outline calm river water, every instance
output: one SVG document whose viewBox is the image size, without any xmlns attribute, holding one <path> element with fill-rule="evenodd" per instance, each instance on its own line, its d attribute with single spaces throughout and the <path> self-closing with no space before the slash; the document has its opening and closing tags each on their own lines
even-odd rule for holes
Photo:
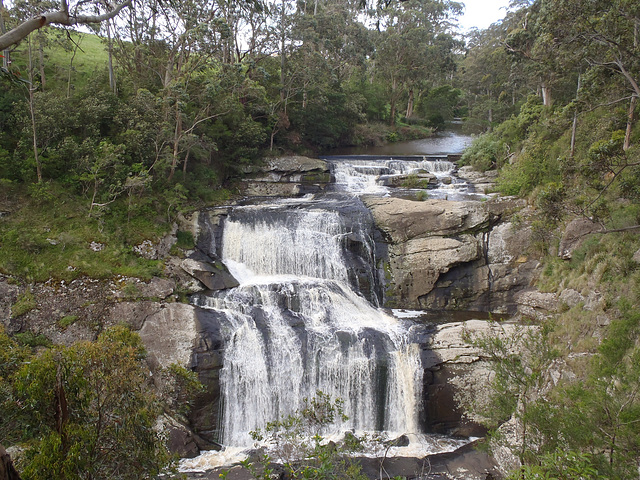
<svg viewBox="0 0 640 480">
<path fill-rule="evenodd" d="M 352 147 L 339 149 L 329 152 L 329 155 L 378 155 L 382 156 L 405 155 L 426 155 L 449 154 L 459 154 L 463 152 L 466 147 L 470 145 L 473 139 L 472 135 L 466 135 L 456 130 L 450 130 L 438 133 L 431 137 L 417 140 L 398 142 L 376 147 Z"/>
</svg>

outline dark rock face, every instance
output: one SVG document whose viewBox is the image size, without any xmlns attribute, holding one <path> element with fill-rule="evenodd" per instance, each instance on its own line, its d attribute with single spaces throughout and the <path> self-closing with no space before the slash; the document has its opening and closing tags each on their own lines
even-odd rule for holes
<svg viewBox="0 0 640 480">
<path fill-rule="evenodd" d="M 197 335 L 195 339 L 191 358 L 190 367 L 198 373 L 199 378 L 206 390 L 195 399 L 194 406 L 189 415 L 190 426 L 196 431 L 205 444 L 199 443 L 200 448 L 211 448 L 216 446 L 216 442 L 221 438 L 221 434 L 218 430 L 220 422 L 218 418 L 222 408 L 220 390 L 219 375 L 222 368 L 224 351 L 223 342 L 220 332 L 221 320 L 217 318 L 216 313 L 209 310 L 197 309 L 196 318 L 196 327 Z"/>
<path fill-rule="evenodd" d="M 238 281 L 231 275 L 224 264 L 218 260 L 213 260 L 209 262 L 199 261 L 189 258 L 182 261 L 181 266 L 185 271 L 205 285 L 210 290 L 221 290 L 235 287 L 239 285 Z"/>
<path fill-rule="evenodd" d="M 20 480 L 20 476 L 15 468 L 11 459 L 2 445 L 0 445 L 0 480 Z"/>
</svg>

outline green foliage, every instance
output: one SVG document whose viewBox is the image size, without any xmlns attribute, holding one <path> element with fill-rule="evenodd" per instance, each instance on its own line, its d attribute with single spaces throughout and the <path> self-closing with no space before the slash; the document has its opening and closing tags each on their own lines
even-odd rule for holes
<svg viewBox="0 0 640 480">
<path fill-rule="evenodd" d="M 604 480 L 608 477 L 600 474 L 594 464 L 593 456 L 591 455 L 572 451 L 557 451 L 552 453 L 543 455 L 539 458 L 539 464 L 535 465 L 526 465 L 509 476 L 507 480 Z"/>
<path fill-rule="evenodd" d="M 446 122 L 451 121 L 456 115 L 456 110 L 462 95 L 462 91 L 449 85 L 443 85 L 428 91 L 420 100 L 415 110 L 427 121 L 427 125 L 433 127 L 438 130 L 440 130 L 446 127 Z"/>
<path fill-rule="evenodd" d="M 119 274 L 147 279 L 162 272 L 161 262 L 144 259 L 134 254 L 131 247 L 149 238 L 157 238 L 169 229 L 164 217 L 166 210 L 164 203 L 156 203 L 152 197 L 134 197 L 113 202 L 100 216 L 87 218 L 90 207 L 83 198 L 71 194 L 58 184 L 43 184 L 51 194 L 51 200 L 33 199 L 25 195 L 24 188 L 16 188 L 13 198 L 19 200 L 20 207 L 0 223 L 0 271 L 30 280 L 45 281 L 52 277 L 71 281 L 81 275 L 102 278 Z M 101 249 L 92 249 L 92 242 L 102 245 Z M 130 208 L 134 203 L 137 209 Z"/>
<path fill-rule="evenodd" d="M 312 399 L 304 399 L 304 406 L 297 412 L 281 420 L 271 422 L 262 430 L 252 432 L 252 437 L 256 440 L 264 442 L 269 446 L 268 453 L 263 454 L 258 461 L 247 460 L 241 463 L 255 479 L 271 480 L 277 464 L 282 466 L 290 479 L 313 479 L 317 480 L 342 479 L 363 480 L 367 478 L 361 471 L 360 466 L 346 455 L 361 446 L 361 442 L 353 435 L 346 437 L 344 441 L 337 444 L 325 442 L 321 435 L 325 428 L 337 421 L 345 421 L 341 399 L 332 400 L 328 395 L 318 391 Z"/>
<path fill-rule="evenodd" d="M 542 388 L 547 381 L 546 374 L 549 363 L 559 354 L 549 341 L 552 325 L 532 326 L 511 326 L 510 332 L 494 323 L 494 329 L 498 331 L 473 337 L 466 331 L 463 337 L 465 341 L 480 349 L 485 357 L 490 361 L 494 375 L 490 383 L 490 398 L 486 405 L 468 405 L 485 420 L 485 424 L 494 430 L 513 415 L 523 423 L 523 436 L 519 454 L 523 459 L 535 444 L 535 435 L 528 431 L 536 415 L 532 408 Z"/>
<path fill-rule="evenodd" d="M 15 334 L 15 339 L 22 345 L 27 346 L 32 348 L 41 347 L 50 347 L 52 343 L 45 335 L 41 334 L 37 334 L 31 331 L 26 331 Z"/>
<path fill-rule="evenodd" d="M 26 447 L 19 459 L 18 467 L 24 479 L 59 479 L 104 478 L 131 479 L 152 478 L 170 465 L 170 458 L 154 426 L 161 411 L 160 404 L 148 385 L 143 361 L 145 354 L 140 338 L 125 327 L 120 326 L 104 331 L 95 342 L 80 342 L 70 347 L 52 347 L 32 356 L 21 349 L 0 331 L 0 342 L 4 347 L 1 353 L 7 358 L 0 376 L 0 386 L 9 396 L 3 406 L 8 408 L 0 421 L 0 429 L 6 433 L 8 438 L 18 439 Z"/>
<path fill-rule="evenodd" d="M 12 304 L 11 310 L 12 318 L 16 318 L 27 313 L 32 310 L 37 306 L 35 298 L 32 292 L 28 288 L 17 298 L 16 303 Z"/>
<path fill-rule="evenodd" d="M 505 143 L 491 134 L 485 134 L 474 139 L 471 145 L 464 152 L 460 160 L 460 165 L 471 165 L 476 171 L 485 171 L 502 167 L 507 159 L 507 151 Z"/>
<path fill-rule="evenodd" d="M 60 328 L 65 329 L 70 326 L 74 324 L 78 319 L 79 317 L 76 315 L 68 315 L 63 317 L 57 322 L 60 327 Z"/>
<path fill-rule="evenodd" d="M 162 375 L 164 380 L 163 393 L 163 397 L 171 411 L 183 416 L 187 416 L 193 405 L 194 398 L 205 391 L 205 386 L 199 381 L 197 373 L 176 364 L 172 364 L 164 370 Z"/>
</svg>

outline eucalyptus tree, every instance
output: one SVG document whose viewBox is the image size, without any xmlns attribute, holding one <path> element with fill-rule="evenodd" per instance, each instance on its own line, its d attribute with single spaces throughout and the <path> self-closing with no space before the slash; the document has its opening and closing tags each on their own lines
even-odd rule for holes
<svg viewBox="0 0 640 480">
<path fill-rule="evenodd" d="M 554 45 L 565 57 L 581 63 L 582 69 L 599 71 L 617 78 L 622 86 L 622 92 L 616 100 L 629 102 L 627 129 L 625 140 L 625 149 L 629 148 L 632 124 L 638 97 L 640 97 L 640 3 L 623 0 L 598 0 L 594 1 L 576 0 L 562 0 L 558 1 L 538 0 L 541 20 L 545 28 L 545 34 L 553 40 Z M 585 84 L 585 88 L 590 88 L 590 84 Z"/>
<path fill-rule="evenodd" d="M 407 114 L 412 113 L 416 89 L 420 89 L 423 82 L 434 86 L 440 80 L 453 72 L 455 68 L 453 57 L 457 49 L 461 48 L 462 44 L 456 41 L 450 32 L 455 18 L 462 10 L 462 4 L 454 1 L 408 0 L 408 1 L 390 5 L 377 11 L 377 26 L 381 30 L 377 46 L 376 61 L 377 71 L 388 85 L 390 110 L 390 122 L 394 124 L 399 102 L 403 95 L 408 95 Z"/>
</svg>

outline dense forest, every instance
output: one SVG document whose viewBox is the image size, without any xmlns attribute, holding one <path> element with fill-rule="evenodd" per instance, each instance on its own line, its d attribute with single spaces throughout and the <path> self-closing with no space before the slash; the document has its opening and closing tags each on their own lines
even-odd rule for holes
<svg viewBox="0 0 640 480">
<path fill-rule="evenodd" d="M 513 0 L 504 18 L 487 29 L 461 34 L 456 23 L 465 6 L 449 0 L 388 1 L 371 4 L 355 0 L 198 1 L 132 0 L 111 18 L 70 31 L 54 24 L 35 31 L 3 51 L 0 84 L 0 213 L 13 212 L 0 218 L 0 272 L 19 283 L 123 275 L 147 279 L 162 272 L 162 262 L 135 256 L 131 247 L 165 233 L 181 212 L 232 198 L 246 166 L 283 153 L 318 154 L 339 146 L 370 145 L 428 136 L 457 117 L 477 137 L 460 162 L 481 171 L 498 170 L 497 191 L 522 197 L 539 213 L 533 227 L 544 272 L 537 287 L 551 293 L 570 286 L 579 292 L 597 291 L 605 300 L 596 310 L 567 306 L 537 333 L 521 340 L 525 352 L 515 355 L 509 344 L 489 339 L 474 339 L 495 362 L 495 401 L 485 415 L 499 442 L 499 425 L 515 415 L 527 430 L 518 452 L 523 466 L 512 478 L 637 479 L 640 456 L 640 268 L 633 255 L 640 249 L 640 128 L 637 124 L 640 89 L 640 2 L 625 0 Z M 156 473 L 171 461 L 157 440 L 140 434 L 164 406 L 135 381 L 143 374 L 136 362 L 143 353 L 135 335 L 118 329 L 106 331 L 96 342 L 49 350 L 30 363 L 37 341 L 0 333 L 0 409 L 0 441 L 30 440 L 24 460 L 24 478 L 105 478 L 119 461 L 136 467 L 108 478 L 139 478 Z M 109 2 L 16 1 L 0 2 L 2 34 L 40 14 L 66 6 L 75 18 L 109 12 Z M 60 389 L 46 392 L 42 385 L 56 385 L 60 362 L 73 367 L 72 383 L 81 415 L 69 424 L 75 429 L 62 434 Z M 569 261 L 557 256 L 563 227 L 574 218 L 589 219 L 597 231 Z M 105 381 L 138 393 L 130 405 L 104 403 L 104 411 L 91 412 L 91 394 L 101 395 Z M 108 423 L 100 441 L 87 423 L 104 412 L 109 419 L 135 417 L 138 423 Z M 93 359 L 102 355 L 120 361 L 123 374 L 113 378 L 100 371 Z M 104 458 L 93 457 L 98 441 L 124 446 L 128 456 Z M 574 380 L 549 384 L 548 368 L 560 362 Z M 188 371 L 172 372 L 172 385 L 195 389 Z M 31 308 L 29 294 L 22 296 L 14 313 Z M 95 253 L 84 246 L 92 241 L 107 246 Z"/>
</svg>

